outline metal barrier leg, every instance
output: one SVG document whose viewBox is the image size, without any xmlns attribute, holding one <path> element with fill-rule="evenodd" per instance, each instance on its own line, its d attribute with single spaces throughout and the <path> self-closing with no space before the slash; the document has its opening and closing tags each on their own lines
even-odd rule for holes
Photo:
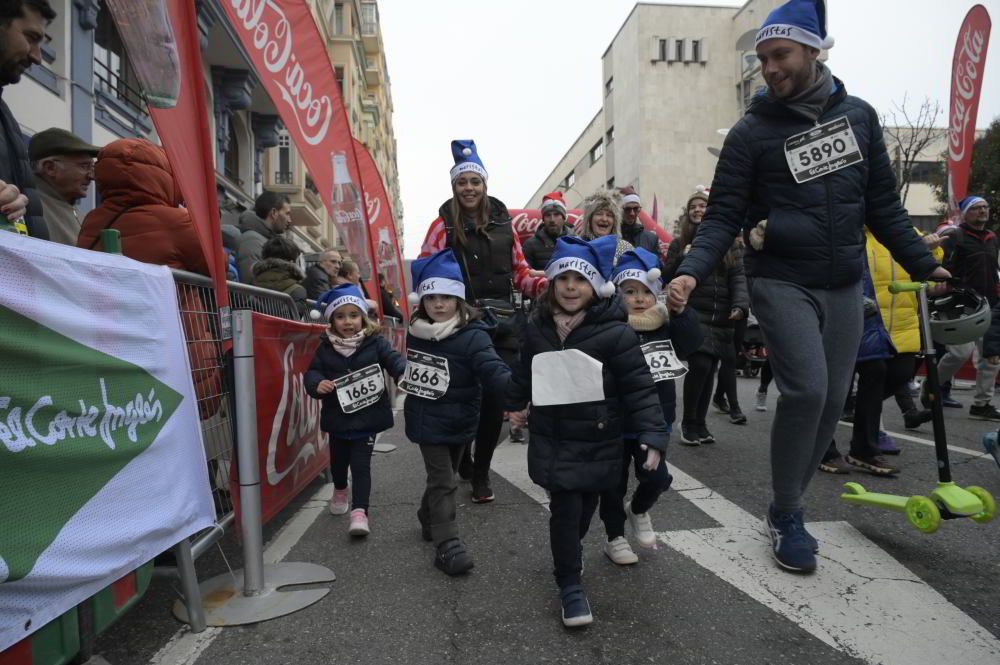
<svg viewBox="0 0 1000 665">
<path fill-rule="evenodd" d="M 237 441 L 241 510 L 241 530 L 243 539 L 244 569 L 220 575 L 201 584 L 202 597 L 206 598 L 205 617 L 208 626 L 228 626 L 260 622 L 286 615 L 304 608 L 320 600 L 329 592 L 330 588 L 280 591 L 281 587 L 329 582 L 336 580 L 333 570 L 311 563 L 283 563 L 265 566 L 263 562 L 262 526 L 259 471 L 252 327 L 252 312 L 248 310 L 233 311 L 233 352 Z M 175 603 L 174 612 L 181 620 L 187 620 L 183 607 Z"/>
<path fill-rule="evenodd" d="M 178 574 L 184 597 L 184 603 L 192 633 L 200 633 L 206 629 L 206 620 L 199 586 L 190 541 L 186 538 L 174 546 Z"/>
</svg>

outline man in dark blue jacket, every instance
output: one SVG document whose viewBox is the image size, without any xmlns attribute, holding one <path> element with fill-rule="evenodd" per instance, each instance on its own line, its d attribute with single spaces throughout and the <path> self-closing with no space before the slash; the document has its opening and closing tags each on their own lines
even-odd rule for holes
<svg viewBox="0 0 1000 665">
<path fill-rule="evenodd" d="M 765 337 L 775 378 L 781 394 L 771 433 L 773 502 L 765 519 L 775 559 L 782 568 L 800 572 L 815 571 L 817 542 L 804 528 L 801 498 L 831 439 L 847 393 L 862 330 L 863 228 L 865 224 L 914 278 L 948 277 L 916 234 L 895 190 L 895 180 L 875 110 L 863 100 L 847 95 L 844 86 L 818 58 L 821 49 L 834 45 L 826 33 L 825 4 L 820 0 L 790 0 L 769 15 L 756 37 L 756 50 L 768 91 L 754 98 L 746 115 L 728 132 L 712 184 L 709 205 L 699 233 L 670 286 L 670 307 L 682 307 L 698 282 L 705 279 L 741 231 L 748 242 L 745 264 L 751 279 L 751 303 Z"/>
</svg>

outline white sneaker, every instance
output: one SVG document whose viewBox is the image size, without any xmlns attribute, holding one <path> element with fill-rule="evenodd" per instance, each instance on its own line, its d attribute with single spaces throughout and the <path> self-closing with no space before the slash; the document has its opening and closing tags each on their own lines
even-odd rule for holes
<svg viewBox="0 0 1000 665">
<path fill-rule="evenodd" d="M 604 547 L 604 553 L 611 561 L 617 565 L 631 565 L 637 563 L 639 559 L 632 549 L 628 541 L 623 537 L 618 537 L 606 543 Z"/>
<path fill-rule="evenodd" d="M 653 548 L 656 543 L 656 537 L 650 517 L 648 513 L 637 514 L 632 511 L 630 503 L 627 503 L 625 507 L 630 524 L 634 534 L 637 539 L 640 546 L 644 548 Z"/>
<path fill-rule="evenodd" d="M 362 537 L 370 534 L 370 529 L 368 517 L 364 509 L 359 508 L 352 511 L 349 526 L 349 535 L 357 537 Z"/>
<path fill-rule="evenodd" d="M 767 392 L 756 392 L 756 401 L 755 410 L 761 412 L 767 412 Z"/>
<path fill-rule="evenodd" d="M 347 488 L 340 490 L 335 489 L 332 497 L 329 502 L 328 507 L 329 512 L 334 515 L 339 515 L 346 514 L 349 509 L 349 493 Z"/>
</svg>

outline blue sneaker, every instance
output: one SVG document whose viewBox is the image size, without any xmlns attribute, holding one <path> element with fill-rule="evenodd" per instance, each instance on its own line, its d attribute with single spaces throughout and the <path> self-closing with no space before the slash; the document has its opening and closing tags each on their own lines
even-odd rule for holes
<svg viewBox="0 0 1000 665">
<path fill-rule="evenodd" d="M 1000 445 L 998 445 L 998 431 L 985 433 L 982 438 L 982 443 L 987 453 L 991 454 L 1000 467 Z"/>
<path fill-rule="evenodd" d="M 816 568 L 816 559 L 815 555 L 816 541 L 806 532 L 803 522 L 803 511 L 800 509 L 792 513 L 775 512 L 773 507 L 769 507 L 765 520 L 771 542 L 773 555 L 777 563 L 784 569 L 797 572 L 813 572 Z"/>
<path fill-rule="evenodd" d="M 565 627 L 579 627 L 588 625 L 594 621 L 585 592 L 581 584 L 567 586 L 559 590 L 562 609 L 562 621 Z"/>
</svg>

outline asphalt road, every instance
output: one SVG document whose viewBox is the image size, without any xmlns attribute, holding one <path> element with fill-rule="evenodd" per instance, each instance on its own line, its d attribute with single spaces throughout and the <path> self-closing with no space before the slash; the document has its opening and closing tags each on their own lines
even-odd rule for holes
<svg viewBox="0 0 1000 665">
<path fill-rule="evenodd" d="M 984 526 L 968 520 L 948 521 L 936 535 L 919 534 L 901 514 L 848 504 L 838 499 L 843 481 L 852 479 L 870 489 L 900 495 L 928 494 L 936 481 L 934 450 L 928 445 L 899 438 L 901 475 L 891 480 L 857 472 L 847 477 L 818 473 L 807 496 L 807 520 L 821 541 L 820 570 L 813 576 L 794 576 L 777 570 L 769 556 L 759 523 L 769 500 L 768 432 L 777 394 L 772 386 L 768 413 L 753 411 L 754 379 L 740 379 L 739 388 L 750 423 L 738 427 L 712 411 L 709 424 L 719 443 L 693 449 L 672 443 L 667 462 L 677 470 L 675 486 L 651 512 L 661 541 L 655 550 L 639 550 L 640 564 L 617 569 L 602 555 L 603 531 L 597 518 L 585 542 L 585 582 L 596 621 L 590 628 L 570 632 L 562 627 L 551 569 L 545 496 L 526 479 L 523 445 L 506 443 L 499 448 L 493 483 L 496 503 L 471 505 L 467 484 L 460 487 L 459 521 L 477 566 L 469 576 L 450 579 L 431 566 L 433 547 L 421 540 L 415 513 L 422 492 L 423 469 L 418 450 L 402 436 L 402 420 L 379 440 L 399 446 L 394 452 L 375 455 L 370 538 L 353 540 L 347 535 L 347 517 L 321 512 L 284 558 L 329 566 L 338 575 L 327 598 L 301 612 L 258 625 L 211 630 L 195 639 L 169 614 L 175 583 L 157 579 L 140 605 L 100 638 L 97 651 L 112 665 L 390 663 L 594 663 L 755 664 L 938 663 L 943 653 L 984 663 L 1000 663 L 1000 519 Z M 982 453 L 979 438 L 991 425 L 969 419 L 964 411 L 947 410 L 949 443 L 972 452 L 951 454 L 958 484 L 983 486 L 1000 497 L 1000 469 Z M 239 546 L 231 538 L 198 563 L 203 579 L 240 564 Z M 886 429 L 930 442 L 930 425 L 907 432 L 891 399 L 885 409 Z M 268 540 L 317 492 L 330 491 L 317 481 L 266 530 Z M 841 426 L 837 438 L 846 444 L 851 429 Z M 956 398 L 970 403 L 972 393 L 955 391 Z"/>
</svg>

